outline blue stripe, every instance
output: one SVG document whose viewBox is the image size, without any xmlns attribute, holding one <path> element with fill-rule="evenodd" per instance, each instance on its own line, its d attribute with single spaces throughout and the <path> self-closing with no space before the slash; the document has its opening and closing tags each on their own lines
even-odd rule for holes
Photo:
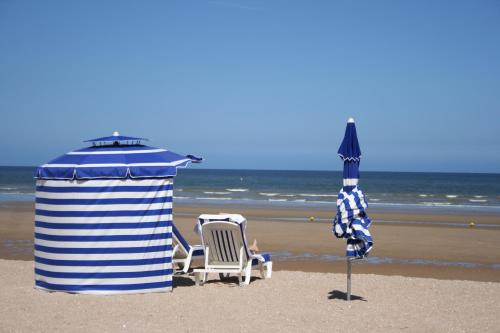
<svg viewBox="0 0 500 333">
<path fill-rule="evenodd" d="M 177 238 L 178 242 L 183 246 L 186 251 L 189 251 L 191 247 L 189 244 L 182 235 L 173 222 L 172 224 L 172 231 L 173 235 Z"/>
<path fill-rule="evenodd" d="M 167 227 L 171 226 L 172 222 L 170 219 L 166 221 L 150 222 L 128 223 L 53 223 L 47 222 L 35 221 L 35 226 L 37 227 L 53 229 L 80 229 L 84 230 L 99 229 L 135 229 L 152 228 Z"/>
<path fill-rule="evenodd" d="M 143 241 L 147 240 L 170 239 L 173 235 L 170 233 L 147 234 L 137 235 L 121 235 L 99 236 L 79 236 L 57 235 L 52 235 L 37 233 L 35 233 L 35 239 L 41 239 L 50 241 L 71 242 L 93 242 L 116 241 Z"/>
<path fill-rule="evenodd" d="M 42 281 L 36 280 L 36 285 L 47 289 L 54 290 L 75 292 L 82 291 L 116 291 L 139 290 L 143 290 L 159 288 L 165 288 L 172 287 L 172 281 L 168 281 L 151 283 L 133 284 L 111 285 L 69 285 L 53 284 Z"/>
<path fill-rule="evenodd" d="M 50 253 L 80 254 L 111 254 L 134 253 L 139 253 L 167 251 L 171 251 L 173 246 L 169 245 L 155 246 L 145 247 L 131 247 L 109 248 L 60 248 L 43 246 L 39 245 L 35 245 L 34 248 L 39 251 Z"/>
<path fill-rule="evenodd" d="M 172 269 L 153 270 L 149 271 L 129 272 L 119 272 L 97 273 L 80 273 L 56 272 L 48 271 L 35 268 L 35 274 L 55 278 L 80 279 L 95 279 L 118 278 L 135 278 L 156 276 L 169 275 L 173 273 Z"/>
<path fill-rule="evenodd" d="M 140 204 L 163 203 L 172 202 L 172 196 L 163 196 L 165 197 L 145 198 L 123 198 L 101 199 L 57 199 L 41 198 L 37 197 L 35 201 L 37 203 L 55 205 L 104 205 L 127 204 Z"/>
<path fill-rule="evenodd" d="M 147 259 L 106 260 L 69 260 L 49 259 L 41 257 L 35 256 L 35 262 L 48 265 L 61 266 L 82 266 L 86 267 L 99 266 L 130 266 L 151 265 L 156 264 L 171 263 L 171 257 L 166 257 Z"/>
<path fill-rule="evenodd" d="M 117 217 L 140 216 L 149 216 L 171 214 L 173 210 L 170 208 L 166 209 L 149 210 L 128 210 L 106 211 L 56 211 L 36 209 L 35 212 L 36 215 L 48 216 L 57 217 Z"/>
<path fill-rule="evenodd" d="M 36 191 L 44 192 L 59 193 L 68 193 L 72 192 L 83 193 L 91 193 L 114 192 L 152 192 L 169 190 L 173 190 L 173 184 L 168 185 L 152 186 L 104 186 L 88 187 L 86 186 L 64 187 L 37 186 Z"/>
</svg>

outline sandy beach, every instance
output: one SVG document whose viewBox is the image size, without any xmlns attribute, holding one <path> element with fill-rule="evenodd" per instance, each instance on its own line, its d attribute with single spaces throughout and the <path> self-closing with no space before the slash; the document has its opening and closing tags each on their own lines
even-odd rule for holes
<svg viewBox="0 0 500 333">
<path fill-rule="evenodd" d="M 447 281 L 443 280 L 362 274 L 355 276 L 353 298 L 351 302 L 344 301 L 345 275 L 332 273 L 308 273 L 296 271 L 277 271 L 270 280 L 255 279 L 249 286 L 239 287 L 232 282 L 221 283 L 213 280 L 201 287 L 195 286 L 192 277 L 174 277 L 174 292 L 153 294 L 105 296 L 75 295 L 60 293 L 47 293 L 33 289 L 33 263 L 29 261 L 0 260 L 0 298 L 2 302 L 0 309 L 0 331 L 78 332 L 153 331 L 184 331 L 205 332 L 214 331 L 263 332 L 279 331 L 296 332 L 320 332 L 368 330 L 375 332 L 498 332 L 500 305 L 500 283 L 464 281 Z"/>
<path fill-rule="evenodd" d="M 33 239 L 33 203 L 3 203 L 0 208 L 0 298 L 2 302 L 0 313 L 1 331 L 85 331 L 152 330 L 211 331 L 218 329 L 237 331 L 305 331 L 320 331 L 366 329 L 377 331 L 497 331 L 499 326 L 500 274 L 499 228 L 467 227 L 472 220 L 485 225 L 500 223 L 499 218 L 493 215 L 469 216 L 454 214 L 408 214 L 392 212 L 370 214 L 374 222 L 371 230 L 377 242 L 371 256 L 380 260 L 357 263 L 353 269 L 353 302 L 345 302 L 346 281 L 344 256 L 345 242 L 333 237 L 330 231 L 331 212 L 321 210 L 241 208 L 175 205 L 174 222 L 191 243 L 200 242 L 193 230 L 197 215 L 202 213 L 239 212 L 248 218 L 248 239 L 257 239 L 261 250 L 273 252 L 274 272 L 272 279 L 265 280 L 255 277 L 249 286 L 240 289 L 233 281 L 221 283 L 213 275 L 210 282 L 201 287 L 195 287 L 193 275 L 174 276 L 174 293 L 104 297 L 47 293 L 34 289 L 32 253 Z M 435 222 L 449 222 L 455 226 L 448 226 Z"/>
</svg>

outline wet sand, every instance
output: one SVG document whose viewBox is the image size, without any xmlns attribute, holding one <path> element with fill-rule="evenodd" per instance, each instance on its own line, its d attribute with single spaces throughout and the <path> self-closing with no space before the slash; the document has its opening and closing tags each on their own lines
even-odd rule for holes
<svg viewBox="0 0 500 333">
<path fill-rule="evenodd" d="M 500 216 L 483 214 L 476 216 L 453 214 L 414 214 L 390 212 L 374 212 L 369 215 L 374 222 L 370 228 L 376 242 L 370 258 L 382 258 L 381 263 L 360 262 L 354 266 L 353 273 L 428 277 L 443 279 L 489 281 L 500 282 L 500 228 L 467 227 L 472 220 L 477 224 L 500 224 Z M 345 251 L 345 240 L 336 239 L 332 234 L 330 221 L 334 211 L 297 209 L 231 208 L 220 206 L 190 206 L 175 204 L 174 221 L 188 241 L 194 244 L 199 242 L 199 237 L 192 232 L 197 216 L 203 213 L 216 213 L 221 212 L 240 213 L 249 220 L 247 234 L 250 241 L 256 238 L 260 249 L 275 253 L 274 270 L 293 270 L 313 272 L 345 273 L 345 264 L 343 260 L 325 260 L 324 257 L 333 255 L 341 258 Z M 34 213 L 32 203 L 0 203 L 0 259 L 32 260 L 33 224 Z M 416 260 L 433 261 L 441 264 L 415 264 Z M 449 222 L 463 225 L 463 227 L 443 225 L 435 222 Z M 377 223 L 377 221 L 397 221 L 394 223 Z M 314 222 L 308 221 L 311 216 L 316 217 Z M 471 268 L 467 268 L 467 263 L 473 264 Z M 419 224 L 414 222 L 425 222 L 430 224 Z"/>
</svg>

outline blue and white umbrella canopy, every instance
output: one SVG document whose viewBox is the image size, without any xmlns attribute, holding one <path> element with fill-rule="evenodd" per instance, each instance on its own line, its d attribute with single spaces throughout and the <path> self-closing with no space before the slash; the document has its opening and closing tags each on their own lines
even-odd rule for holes
<svg viewBox="0 0 500 333">
<path fill-rule="evenodd" d="M 35 230 L 34 256 L 35 262 L 35 285 L 38 289 L 76 293 L 104 294 L 160 292 L 172 290 L 172 210 L 173 178 L 176 174 L 176 169 L 201 160 L 192 156 L 187 157 L 162 149 L 148 147 L 141 144 L 142 138 L 126 137 L 116 133 L 112 136 L 90 140 L 93 146 L 68 153 L 36 169 Z"/>
<path fill-rule="evenodd" d="M 150 147 L 140 144 L 141 141 L 148 139 L 122 136 L 115 132 L 113 136 L 93 139 L 84 142 L 92 142 L 93 146 L 69 152 L 41 166 L 36 169 L 35 177 L 41 179 L 59 179 L 63 180 L 80 179 L 139 178 L 159 178 L 176 176 L 178 168 L 183 168 L 192 162 L 198 163 L 203 159 L 191 155 L 183 156 L 165 149 Z"/>
<path fill-rule="evenodd" d="M 354 120 L 351 117 L 348 121 L 343 141 L 339 148 L 338 153 L 344 163 L 343 174 L 343 186 L 338 196 L 337 203 L 337 213 L 333 222 L 333 232 L 337 238 L 347 238 L 347 247 L 346 256 L 350 258 L 362 258 L 366 256 L 373 246 L 373 240 L 368 229 L 371 223 L 365 211 L 368 206 L 368 203 L 358 185 L 359 177 L 359 167 L 361 156 L 361 152 L 357 136 Z"/>
</svg>

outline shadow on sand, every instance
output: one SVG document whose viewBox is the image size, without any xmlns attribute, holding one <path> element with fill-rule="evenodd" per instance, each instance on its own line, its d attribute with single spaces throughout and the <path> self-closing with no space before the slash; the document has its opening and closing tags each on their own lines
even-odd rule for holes
<svg viewBox="0 0 500 333">
<path fill-rule="evenodd" d="M 347 300 L 347 293 L 340 291 L 336 290 L 332 290 L 329 294 L 328 299 L 338 299 Z M 360 301 L 366 301 L 364 302 L 368 301 L 363 297 L 351 294 L 351 301 L 359 300 Z"/>
<path fill-rule="evenodd" d="M 239 288 L 239 284 L 237 276 L 234 276 L 219 278 L 209 276 L 209 280 L 204 283 L 207 284 L 222 284 L 235 286 Z M 194 279 L 186 276 L 178 275 L 173 275 L 173 288 L 194 286 L 195 282 Z M 256 280 L 260 280 L 261 278 L 253 276 L 250 280 L 250 284 Z"/>
</svg>

